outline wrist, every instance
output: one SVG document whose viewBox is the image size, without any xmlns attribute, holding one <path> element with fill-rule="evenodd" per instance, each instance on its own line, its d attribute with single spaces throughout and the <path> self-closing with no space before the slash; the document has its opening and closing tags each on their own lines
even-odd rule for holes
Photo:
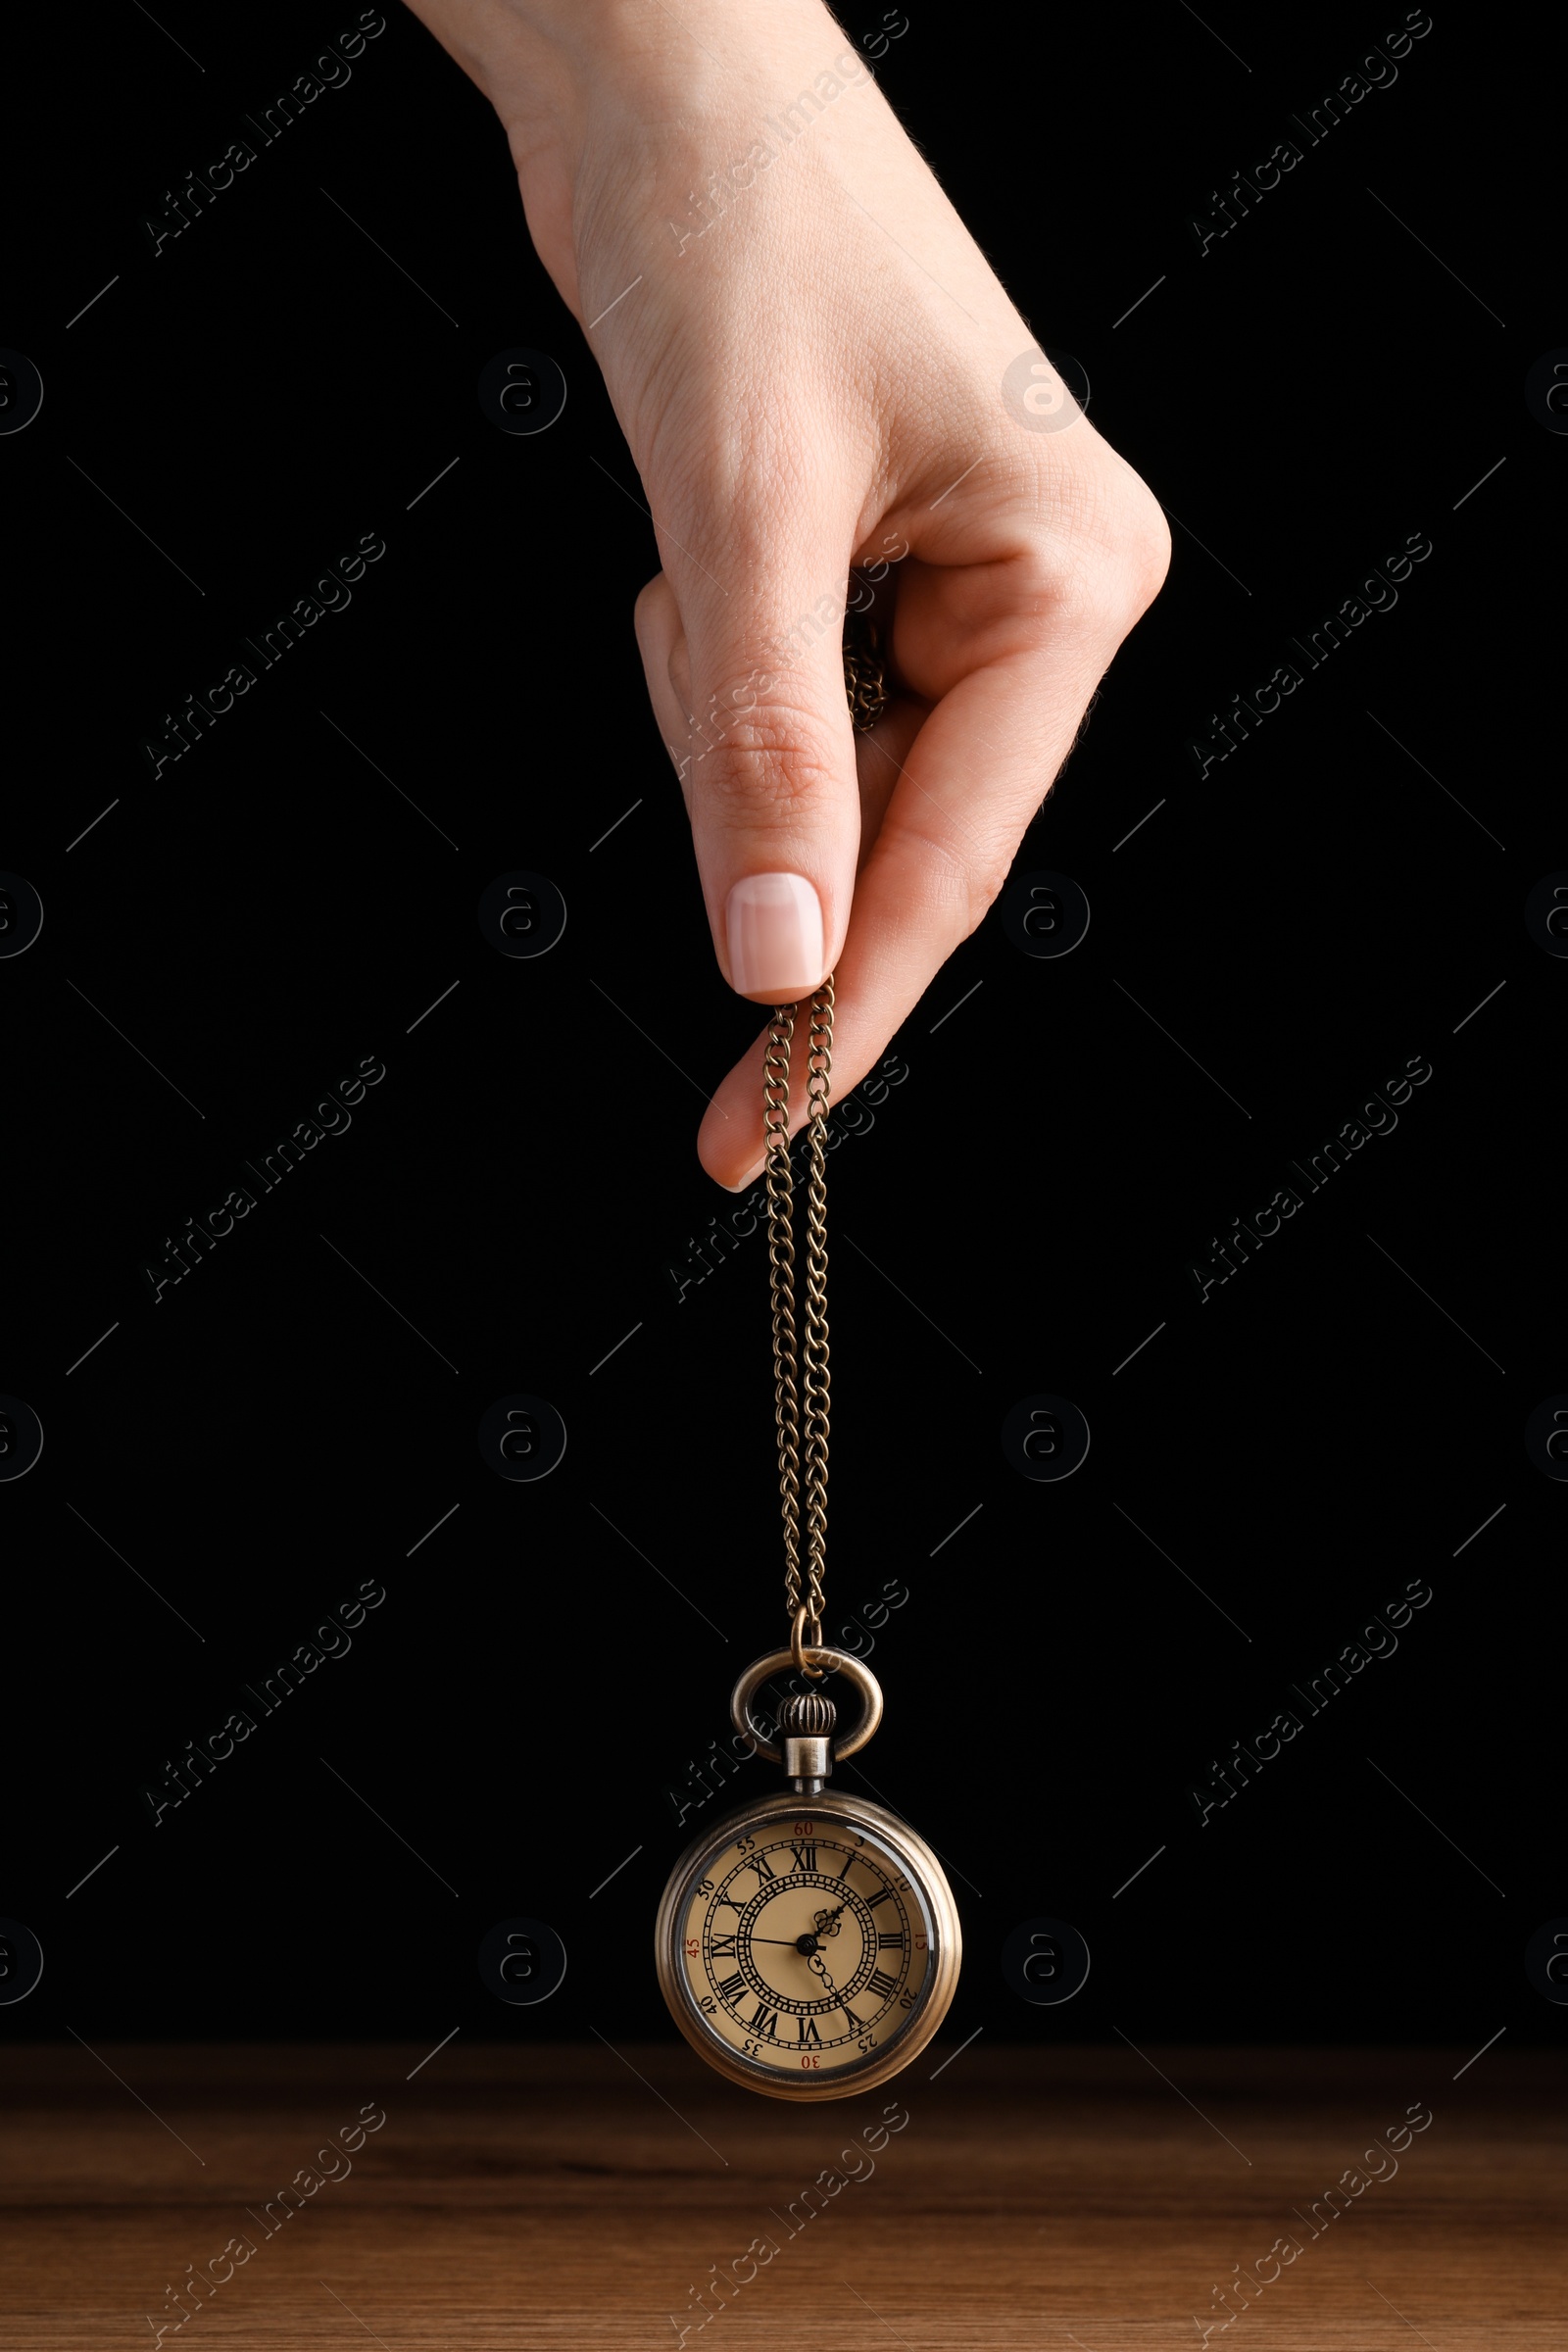
<svg viewBox="0 0 1568 2352">
<path fill-rule="evenodd" d="M 574 158 L 580 154 L 587 119 L 596 96 L 618 90 L 635 114 L 645 100 L 650 122 L 702 115 L 775 56 L 805 42 L 811 52 L 850 44 L 821 0 L 776 0 L 741 13 L 733 0 L 679 0 L 679 18 L 658 0 L 410 0 L 410 5 L 489 99 L 509 134 L 517 163 L 546 145 Z"/>
</svg>

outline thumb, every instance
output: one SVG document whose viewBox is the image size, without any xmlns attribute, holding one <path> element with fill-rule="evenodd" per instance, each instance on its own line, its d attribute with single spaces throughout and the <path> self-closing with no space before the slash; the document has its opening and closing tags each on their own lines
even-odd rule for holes
<svg viewBox="0 0 1568 2352">
<path fill-rule="evenodd" d="M 662 572 L 638 598 L 636 624 L 650 694 L 685 792 L 699 870 L 720 968 L 740 995 L 770 1005 L 807 996 L 835 965 L 847 929 L 858 850 L 860 815 L 853 732 L 843 678 L 842 634 L 850 552 L 848 531 L 842 561 L 779 567 L 765 557 L 727 588 L 694 571 L 677 586 Z"/>
</svg>

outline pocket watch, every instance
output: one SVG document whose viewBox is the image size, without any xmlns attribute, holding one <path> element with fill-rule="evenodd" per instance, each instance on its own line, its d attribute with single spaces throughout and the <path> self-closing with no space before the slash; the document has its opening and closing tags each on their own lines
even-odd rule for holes
<svg viewBox="0 0 1568 2352">
<path fill-rule="evenodd" d="M 834 1765 L 863 1748 L 882 1719 L 881 1687 L 862 1660 L 821 1643 L 829 1388 L 825 1286 L 825 1119 L 831 1059 L 833 986 L 831 975 L 811 997 L 805 1333 L 797 1371 L 787 1079 L 797 1006 L 776 1009 L 769 1034 L 764 1096 L 776 1413 L 791 1644 L 757 1658 L 738 1679 L 731 1699 L 731 1719 L 757 1754 L 783 1766 L 789 1787 L 721 1815 L 692 1841 L 673 1868 L 657 1916 L 656 1961 L 661 1987 L 679 2031 L 710 2064 L 733 2082 L 768 2096 L 808 2101 L 847 2096 L 877 2084 L 906 2065 L 937 2032 L 955 1995 L 962 1951 L 958 1914 L 939 1858 L 926 1841 L 884 1804 L 827 1789 Z M 842 1675 L 859 1694 L 859 1719 L 838 1740 L 835 1702 L 814 1685 Z M 760 1691 L 793 1669 L 792 1688 L 773 1695 L 775 1740 L 753 1710 Z"/>
<path fill-rule="evenodd" d="M 758 1688 L 793 1665 L 793 1648 L 756 1660 L 736 1685 L 731 1714 L 760 1755 L 784 1764 L 792 1788 L 743 1804 L 717 1820 L 692 1842 L 673 1869 L 660 1908 L 655 1944 L 661 1984 L 677 2025 L 694 2047 L 728 2079 L 770 2096 L 828 2099 L 867 2089 L 900 2070 L 929 2041 L 947 2013 L 958 1977 L 962 1941 L 956 1910 L 940 1862 L 925 1840 L 889 1809 L 862 1797 L 834 1795 L 823 1787 L 833 1759 L 834 1702 L 814 1690 L 786 1695 L 777 1712 L 782 1750 L 760 1733 L 750 1708 Z M 864 1744 L 881 1714 L 881 1690 L 862 1661 L 815 1645 L 805 1652 L 808 1666 L 843 1674 L 861 1688 L 861 1721 L 836 1750 L 841 1759 Z"/>
</svg>

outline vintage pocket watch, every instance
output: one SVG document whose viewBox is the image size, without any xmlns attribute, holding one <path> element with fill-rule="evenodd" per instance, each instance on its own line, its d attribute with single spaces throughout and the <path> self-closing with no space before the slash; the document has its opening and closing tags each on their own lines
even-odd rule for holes
<svg viewBox="0 0 1568 2352">
<path fill-rule="evenodd" d="M 888 2079 L 924 2047 L 941 2024 L 955 1993 L 962 1949 L 958 1915 L 938 1856 L 910 1827 L 883 1805 L 827 1789 L 835 1759 L 846 1760 L 869 1740 L 883 1713 L 880 1685 L 860 1659 L 821 1644 L 829 1389 L 825 1285 L 825 1120 L 831 1060 L 833 983 L 829 975 L 810 1003 L 808 1226 L 803 1345 L 797 1377 L 788 1084 L 796 1007 L 775 1010 L 768 1043 L 764 1099 L 776 1407 L 791 1644 L 757 1659 L 737 1681 L 731 1718 L 757 1753 L 783 1766 L 790 1787 L 737 1808 L 708 1826 L 674 1865 L 655 1926 L 659 1984 L 680 2031 L 709 2063 L 732 2081 L 769 2096 L 807 2100 L 848 2096 Z M 837 1741 L 835 1703 L 814 1686 L 830 1673 L 844 1676 L 860 1697 L 859 1720 Z M 794 1689 L 773 1693 L 775 1741 L 755 1718 L 757 1693 L 793 1670 Z"/>
<path fill-rule="evenodd" d="M 894 1813 L 876 1802 L 825 1790 L 835 1715 L 832 1702 L 812 1690 L 784 1697 L 777 1716 L 783 1750 L 759 1734 L 750 1705 L 760 1684 L 792 1667 L 793 1649 L 757 1660 L 737 1684 L 731 1712 L 761 1755 L 783 1762 L 793 1788 L 753 1800 L 711 1823 L 675 1864 L 661 1906 L 655 1938 L 661 1986 L 682 2034 L 720 2073 L 766 2095 L 826 2099 L 869 2088 L 901 2069 L 926 2044 L 944 2018 L 956 1984 L 962 1944 L 957 1913 L 940 1862 L 926 1842 Z M 842 1758 L 863 1744 L 881 1714 L 881 1691 L 863 1663 L 830 1648 L 806 1653 L 819 1669 L 842 1672 L 861 1689 L 862 1720 L 837 1749 Z"/>
</svg>

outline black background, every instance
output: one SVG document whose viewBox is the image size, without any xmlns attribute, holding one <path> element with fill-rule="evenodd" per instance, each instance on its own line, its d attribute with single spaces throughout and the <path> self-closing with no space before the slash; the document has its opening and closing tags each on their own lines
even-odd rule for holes
<svg viewBox="0 0 1568 2352">
<path fill-rule="evenodd" d="M 42 1415 L 43 1458 L 0 1498 L 11 1569 L 4 1911 L 42 1938 L 44 1982 L 2 2025 L 14 2036 L 665 2035 L 650 1931 L 688 1786 L 745 1660 L 781 1639 L 762 1236 L 704 1271 L 693 1247 L 734 1208 L 694 1158 L 701 1103 L 757 1026 L 715 970 L 679 795 L 646 706 L 630 605 L 658 562 L 634 468 L 582 338 L 531 253 L 501 130 L 418 24 L 394 13 L 353 71 L 156 260 L 141 220 L 358 12 L 307 6 L 215 16 L 170 2 L 35 28 L 16 75 L 5 167 L 19 237 L 0 336 L 42 369 L 43 412 L 1 450 L 10 523 L 10 866 L 43 894 L 43 935 L 0 975 L 5 1002 L 9 1263 L 0 1384 Z M 1567 1907 L 1555 1826 L 1564 1494 L 1526 1459 L 1526 1413 L 1568 1383 L 1560 1348 L 1559 963 L 1529 940 L 1524 896 L 1567 858 L 1544 750 L 1556 613 L 1542 520 L 1567 451 L 1526 409 L 1528 367 L 1567 337 L 1528 247 L 1547 214 L 1544 25 L 1446 9 L 1380 89 L 1202 257 L 1187 221 L 1404 12 L 1065 12 L 910 5 L 876 73 L 1042 342 L 1083 362 L 1094 419 L 1179 518 L 1169 584 L 1127 647 L 1017 865 L 1078 880 L 1094 920 L 1065 960 L 1026 958 L 994 915 L 942 972 L 893 1047 L 906 1075 L 834 1154 L 832 1625 L 897 1578 L 909 1594 L 876 1638 L 889 1713 L 866 1768 L 949 1858 L 968 1938 L 955 2035 L 1294 2041 L 1556 2036 L 1521 1967 L 1528 1933 Z M 1398 1120 L 1204 1303 L 1186 1269 L 1413 1055 L 1434 1068 Z M 334 613 L 157 781 L 140 745 L 367 532 L 387 550 Z M 155 1830 L 138 1794 L 367 1578 L 387 1592 L 352 1642 Z M 1413 533 L 1433 544 L 1398 595 L 1203 781 L 1185 745 Z M 1434 1592 L 1399 1641 L 1206 1827 L 1186 1794 L 1415 1578 Z M 141 1269 L 367 1055 L 387 1074 L 311 1158 L 156 1306 Z M 517 1913 L 552 1922 L 571 1955 L 564 1989 L 538 2010 L 502 2008 L 474 1966 L 484 1931 Z M 1004 1937 L 1040 1913 L 1076 1923 L 1095 1962 L 1074 2003 L 1029 2009 L 1003 1983 Z M 479 413 L 478 370 L 512 344 L 555 355 L 570 393 L 550 432 L 508 438 Z M 480 1413 L 513 1391 L 549 1398 L 570 1437 L 550 1479 L 505 1485 L 477 1455 Z M 550 956 L 506 961 L 479 935 L 479 892 L 514 867 L 552 877 L 570 914 Z M 1074 1399 L 1094 1436 L 1075 1477 L 1033 1485 L 1003 1457 L 1004 1416 L 1040 1391 Z"/>
</svg>

